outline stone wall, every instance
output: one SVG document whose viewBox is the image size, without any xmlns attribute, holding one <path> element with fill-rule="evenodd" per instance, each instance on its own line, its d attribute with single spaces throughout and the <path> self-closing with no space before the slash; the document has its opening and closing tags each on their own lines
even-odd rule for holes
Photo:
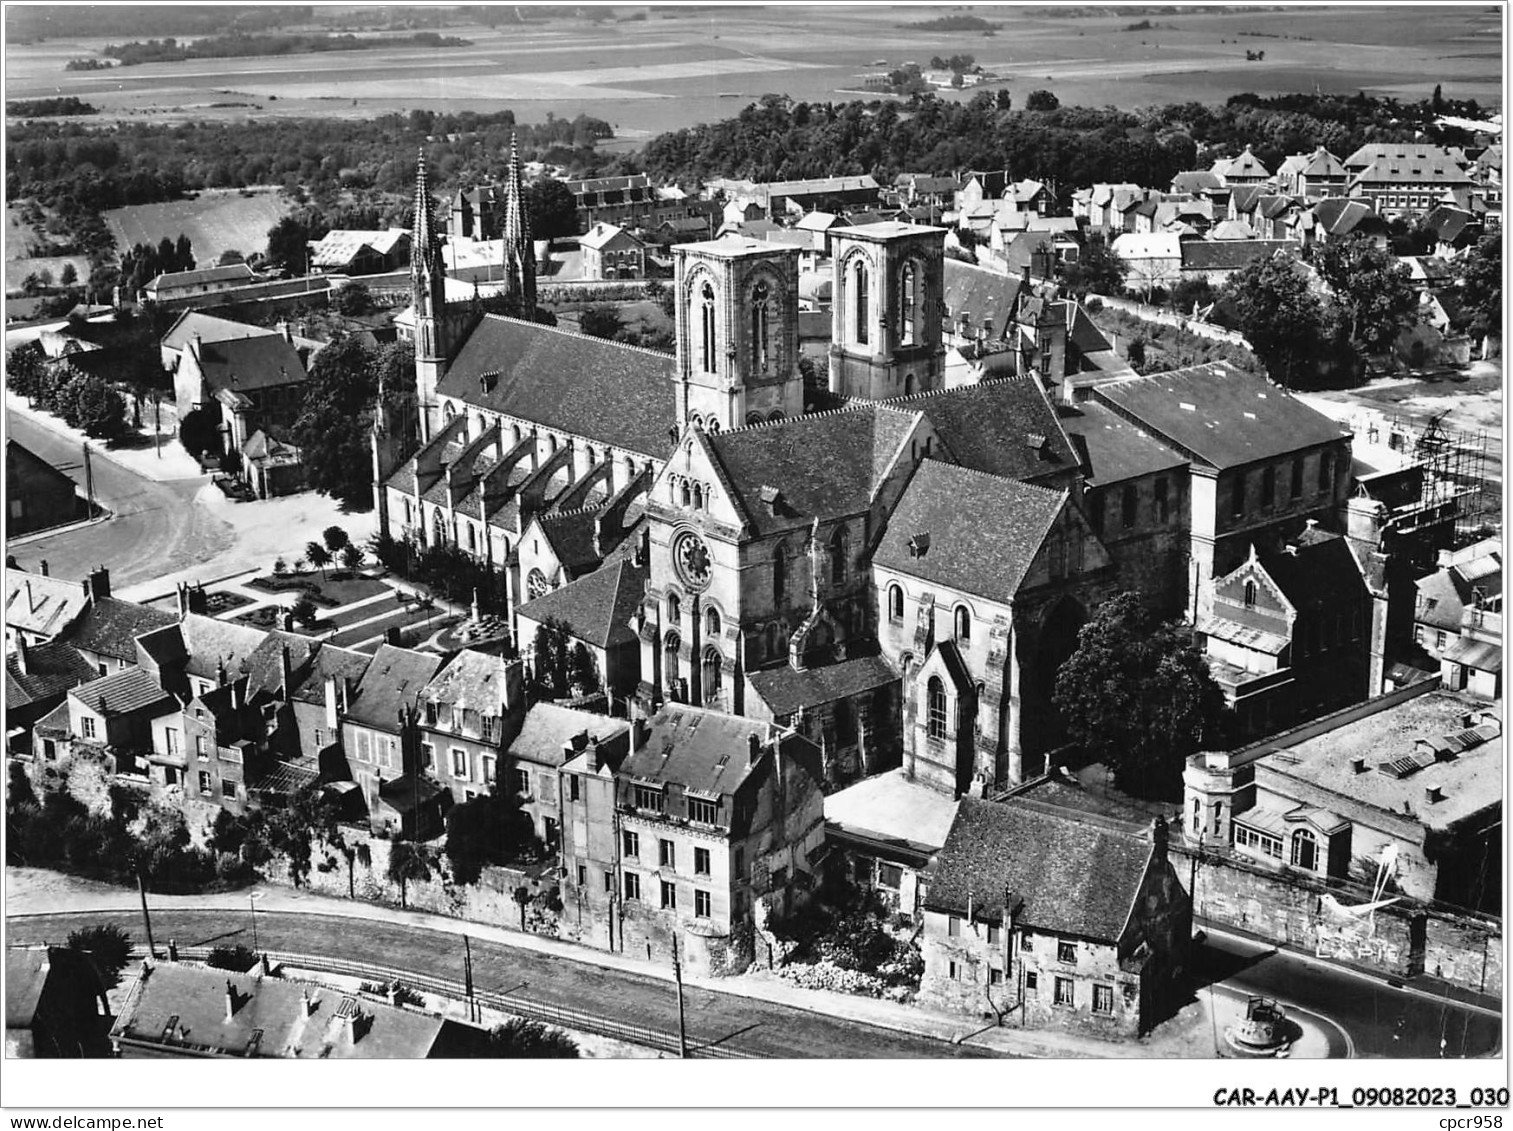
<svg viewBox="0 0 1513 1131">
<path fill-rule="evenodd" d="M 1409 977 L 1428 973 L 1463 988 L 1500 996 L 1502 988 L 1502 929 L 1497 920 L 1473 918 L 1413 901 L 1390 905 L 1376 912 L 1373 922 L 1359 924 L 1335 921 L 1324 912 L 1323 898 L 1331 896 L 1346 906 L 1369 901 L 1369 893 L 1327 885 L 1295 873 L 1278 873 L 1231 857 L 1204 852 L 1195 873 L 1193 906 L 1195 917 L 1221 927 L 1230 926 L 1281 944 L 1381 976 Z M 1193 878 L 1191 851 L 1175 845 L 1170 849 L 1173 865 L 1186 880 Z"/>
</svg>

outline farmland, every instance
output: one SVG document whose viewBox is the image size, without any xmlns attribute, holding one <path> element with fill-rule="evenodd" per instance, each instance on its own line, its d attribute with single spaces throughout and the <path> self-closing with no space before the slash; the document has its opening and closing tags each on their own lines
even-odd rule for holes
<svg viewBox="0 0 1513 1131">
<path fill-rule="evenodd" d="M 19 289 L 24 279 L 32 273 L 49 272 L 55 281 L 59 279 L 66 264 L 72 263 L 80 280 L 88 278 L 90 267 L 86 256 L 57 256 L 27 257 L 27 250 L 38 238 L 21 222 L 17 208 L 6 208 L 4 287 L 7 293 Z"/>
<path fill-rule="evenodd" d="M 432 51 L 404 45 L 332 56 L 288 56 L 156 64 L 99 72 L 63 72 L 67 59 L 96 52 L 102 43 L 51 41 L 9 50 L 5 97 L 74 95 L 100 107 L 102 117 L 151 118 L 362 115 L 415 108 L 496 110 L 513 107 L 524 121 L 584 113 L 611 121 L 625 140 L 736 114 L 742 106 L 770 90 L 813 101 L 842 100 L 879 58 L 893 65 L 964 52 L 1006 77 L 1017 104 L 1036 87 L 1051 88 L 1064 104 L 1135 106 L 1196 100 L 1217 102 L 1236 92 L 1357 91 L 1420 99 L 1441 82 L 1447 95 L 1501 105 L 1501 37 L 1498 16 L 1470 5 L 1447 7 L 1316 8 L 1161 15 L 1150 28 L 1128 31 L 1128 16 L 1055 17 L 981 5 L 972 10 L 1003 25 L 996 35 L 902 29 L 940 10 L 895 7 L 831 8 L 818 6 L 658 12 L 636 22 L 592 25 L 569 18 L 505 30 L 470 26 L 447 29 L 472 41 L 472 47 Z M 1246 51 L 1264 51 L 1264 59 L 1246 61 Z"/>
<path fill-rule="evenodd" d="M 197 260 L 202 265 L 210 265 L 223 250 L 234 249 L 246 254 L 265 249 L 267 230 L 292 209 L 290 203 L 275 191 L 208 190 L 189 200 L 130 206 L 111 210 L 104 216 L 122 251 L 138 243 L 158 243 L 162 238 L 176 239 L 181 232 L 189 237 Z"/>
</svg>

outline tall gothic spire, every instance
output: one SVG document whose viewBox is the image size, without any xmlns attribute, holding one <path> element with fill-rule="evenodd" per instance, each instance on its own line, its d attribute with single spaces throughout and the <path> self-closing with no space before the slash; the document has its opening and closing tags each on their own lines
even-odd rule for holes
<svg viewBox="0 0 1513 1131">
<path fill-rule="evenodd" d="M 517 135 L 512 131 L 510 155 L 505 190 L 505 211 L 503 227 L 503 251 L 506 287 L 506 296 L 516 300 L 520 317 L 528 320 L 534 317 L 536 301 L 535 257 L 525 202 Z"/>
<path fill-rule="evenodd" d="M 444 303 L 444 291 L 436 289 L 444 277 L 444 268 L 425 163 L 423 147 L 418 154 L 411 251 L 412 287 L 417 305 L 428 292 L 437 303 Z"/>
</svg>

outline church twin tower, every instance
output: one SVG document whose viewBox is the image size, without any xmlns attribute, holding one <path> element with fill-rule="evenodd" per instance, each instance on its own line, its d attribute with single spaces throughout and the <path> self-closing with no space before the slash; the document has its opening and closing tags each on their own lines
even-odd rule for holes
<svg viewBox="0 0 1513 1131">
<path fill-rule="evenodd" d="M 799 247 L 728 235 L 720 239 L 675 246 L 676 420 L 718 432 L 803 415 L 805 390 L 800 366 Z M 833 230 L 827 236 L 834 268 L 832 329 L 828 354 L 828 388 L 833 395 L 849 399 L 880 400 L 940 389 L 944 384 L 944 348 L 942 335 L 944 230 L 889 221 Z M 422 156 L 417 175 L 412 271 L 416 324 L 416 387 L 423 406 L 434 406 L 437 385 L 470 326 L 468 305 L 445 302 L 445 270 Z M 504 227 L 506 293 L 526 320 L 533 317 L 536 297 L 535 270 L 517 152 L 512 141 Z M 423 440 L 430 440 L 432 420 L 424 428 Z"/>
<path fill-rule="evenodd" d="M 728 235 L 719 240 L 676 246 L 678 420 L 716 431 L 794 416 L 803 412 L 804 390 L 799 367 L 799 248 Z M 830 231 L 834 272 L 828 382 L 830 393 L 849 399 L 882 400 L 943 388 L 944 348 L 942 331 L 944 230 L 889 221 Z"/>
</svg>

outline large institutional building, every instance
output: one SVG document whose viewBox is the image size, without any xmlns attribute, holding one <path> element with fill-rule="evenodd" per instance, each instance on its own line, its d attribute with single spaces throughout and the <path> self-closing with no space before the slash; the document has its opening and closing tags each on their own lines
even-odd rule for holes
<svg viewBox="0 0 1513 1131">
<path fill-rule="evenodd" d="M 1219 364 L 1152 376 L 1075 383 L 1034 357 L 1025 374 L 947 387 L 942 229 L 888 221 L 848 228 L 837 242 L 828 392 L 805 387 L 800 368 L 798 249 L 733 236 L 675 247 L 676 353 L 672 356 L 447 303 L 442 254 L 423 164 L 418 175 L 412 268 L 421 448 L 403 459 L 381 425 L 374 443 L 380 524 L 392 537 L 456 546 L 507 574 L 512 615 L 544 597 L 593 619 L 601 561 L 643 589 L 627 626 L 640 640 L 639 671 L 629 686 L 647 709 L 670 699 L 797 727 L 824 751 L 826 787 L 895 765 L 942 791 L 982 795 L 1034 776 L 1061 738 L 1049 692 L 1091 609 L 1120 588 L 1138 591 L 1153 608 L 1201 623 L 1213 620 L 1213 583 L 1259 552 L 1279 552 L 1310 525 L 1339 529 L 1350 482 L 1350 434 L 1270 383 Z M 534 296 L 534 264 L 527 240 L 506 257 L 512 295 Z M 518 209 L 519 178 L 510 178 L 503 207 Z M 1019 304 L 1052 297 L 1021 289 Z"/>
</svg>

